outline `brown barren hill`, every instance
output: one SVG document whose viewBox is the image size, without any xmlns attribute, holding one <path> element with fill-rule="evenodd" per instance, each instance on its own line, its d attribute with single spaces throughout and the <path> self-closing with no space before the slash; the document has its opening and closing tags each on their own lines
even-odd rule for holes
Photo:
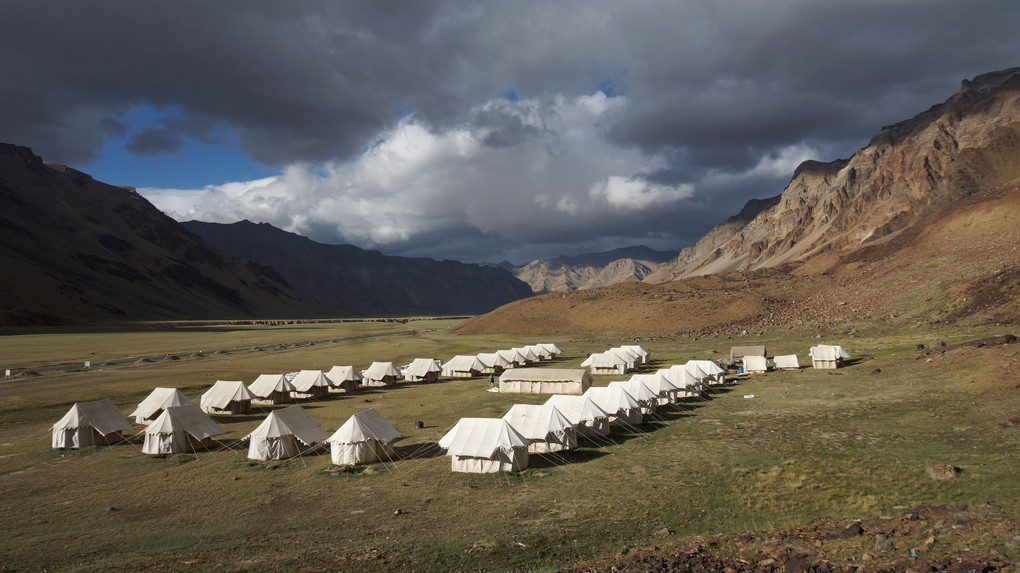
<svg viewBox="0 0 1020 573">
<path fill-rule="evenodd" d="M 710 235 L 714 250 L 690 262 L 677 261 L 672 275 L 658 273 L 659 284 L 630 283 L 586 291 L 546 295 L 510 305 L 462 324 L 461 333 L 504 332 L 527 334 L 593 333 L 652 336 L 732 334 L 778 326 L 830 325 L 870 319 L 973 324 L 1016 324 L 1020 318 L 1020 121 L 1020 68 L 977 77 L 948 101 L 908 121 L 885 129 L 850 161 L 802 166 L 776 204 L 760 212 L 728 241 L 720 244 L 718 232 Z"/>
</svg>

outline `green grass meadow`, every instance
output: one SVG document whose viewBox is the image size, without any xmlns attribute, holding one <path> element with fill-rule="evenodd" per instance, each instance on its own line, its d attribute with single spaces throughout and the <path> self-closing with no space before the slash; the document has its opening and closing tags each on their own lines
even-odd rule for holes
<svg viewBox="0 0 1020 573">
<path fill-rule="evenodd" d="M 639 428 L 556 455 L 532 455 L 532 467 L 519 474 L 467 475 L 450 473 L 450 461 L 429 447 L 462 417 L 500 417 L 513 403 L 543 403 L 548 396 L 490 394 L 485 377 L 372 390 L 301 403 L 329 434 L 354 413 L 371 406 L 404 433 L 397 445 L 402 458 L 349 470 L 332 466 L 328 452 L 273 463 L 248 462 L 240 439 L 258 425 L 270 410 L 215 418 L 228 431 L 210 451 L 164 457 L 143 456 L 140 441 L 78 451 L 51 450 L 49 429 L 75 401 L 109 398 L 126 414 L 155 386 L 177 386 L 194 401 L 217 379 L 252 381 L 259 374 L 351 364 L 363 369 L 376 359 L 405 363 L 416 357 L 442 358 L 540 342 L 556 342 L 565 353 L 549 366 L 576 368 L 586 354 L 635 340 L 454 335 L 447 330 L 456 321 L 425 321 L 408 323 L 303 324 L 277 327 L 221 326 L 71 332 L 42 330 L 0 337 L 0 361 L 20 367 L 201 351 L 206 356 L 49 374 L 0 383 L 0 565 L 12 570 L 108 571 L 113 570 L 327 571 L 336 570 L 550 570 L 621 553 L 631 548 L 682 542 L 689 538 L 805 522 L 817 516 L 875 517 L 918 503 L 958 505 L 1020 498 L 1020 426 L 1006 423 L 1020 412 L 1020 345 L 957 349 L 922 357 L 915 346 L 937 337 L 951 344 L 995 333 L 987 330 L 921 330 L 862 323 L 854 336 L 779 329 L 759 335 L 710 340 L 639 340 L 656 361 L 647 371 L 693 358 L 719 358 L 733 345 L 765 343 L 772 354 L 797 353 L 803 366 L 810 346 L 820 342 L 842 344 L 853 353 L 852 365 L 833 371 L 806 369 L 745 378 L 674 410 L 660 411 Z M 415 333 L 219 355 L 214 350 L 315 341 L 411 330 Z M 936 481 L 924 475 L 927 461 L 957 465 L 963 470 L 955 480 Z M 654 534 L 664 528 L 673 533 L 665 539 Z M 598 376 L 597 386 L 617 377 Z M 1008 540 L 988 539 L 1002 548 Z"/>
</svg>

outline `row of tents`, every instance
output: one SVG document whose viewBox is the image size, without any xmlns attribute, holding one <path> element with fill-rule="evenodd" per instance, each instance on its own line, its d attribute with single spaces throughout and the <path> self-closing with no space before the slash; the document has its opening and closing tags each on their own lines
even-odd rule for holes
<svg viewBox="0 0 1020 573">
<path fill-rule="evenodd" d="M 580 365 L 589 369 L 592 374 L 616 374 L 621 375 L 638 369 L 642 366 L 650 363 L 651 359 L 650 353 L 638 345 L 626 345 L 615 347 L 603 352 L 590 354 Z"/>
<path fill-rule="evenodd" d="M 528 467 L 529 454 L 555 452 L 575 448 L 579 437 L 595 439 L 609 435 L 613 427 L 631 428 L 643 423 L 644 417 L 662 406 L 677 404 L 682 398 L 702 396 L 709 386 L 725 383 L 725 371 L 711 360 L 693 360 L 684 365 L 676 365 L 648 374 L 636 374 L 626 381 L 612 381 L 605 387 L 589 387 L 580 395 L 554 394 L 542 405 L 514 404 L 502 418 L 463 418 L 437 442 L 451 459 L 451 471 L 465 473 L 489 473 L 501 471 L 519 471 Z"/>
<path fill-rule="evenodd" d="M 448 377 L 473 377 L 488 374 L 500 374 L 509 369 L 525 367 L 537 363 L 551 360 L 563 352 L 553 343 L 538 344 L 499 350 L 475 355 L 456 355 L 442 366 L 442 375 Z"/>
<path fill-rule="evenodd" d="M 248 442 L 248 458 L 254 460 L 280 460 L 297 456 L 324 442 L 329 443 L 333 462 L 338 465 L 352 465 L 372 462 L 391 456 L 391 443 L 402 434 L 371 408 L 352 415 L 333 435 L 327 435 L 307 412 L 297 404 L 271 412 L 257 428 L 241 440 Z M 195 452 L 210 447 L 214 437 L 225 434 L 225 430 L 197 405 L 180 396 L 182 404 L 162 407 L 160 414 L 144 428 L 143 454 L 158 455 Z M 76 403 L 52 428 L 52 448 L 76 448 L 117 443 L 125 438 L 124 432 L 134 427 L 108 398 L 96 401 Z"/>
</svg>

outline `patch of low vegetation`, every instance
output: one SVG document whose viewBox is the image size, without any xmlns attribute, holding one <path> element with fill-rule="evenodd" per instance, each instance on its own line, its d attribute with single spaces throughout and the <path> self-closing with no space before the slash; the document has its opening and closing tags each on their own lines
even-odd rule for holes
<svg viewBox="0 0 1020 573">
<path fill-rule="evenodd" d="M 836 570 L 859 566 L 866 570 L 968 562 L 991 568 L 1020 559 L 1020 510 L 1020 422 L 1020 345 L 991 337 L 1002 332 L 980 327 L 899 326 L 877 321 L 841 325 L 839 330 L 794 327 L 695 339 L 682 337 L 636 341 L 653 353 L 653 369 L 695 358 L 719 358 L 735 345 L 766 343 L 770 354 L 795 353 L 808 365 L 807 348 L 819 342 L 842 344 L 853 354 L 849 365 L 836 371 L 805 369 L 741 378 L 705 397 L 654 414 L 641 426 L 565 453 L 532 456 L 533 465 L 521 473 L 456 475 L 434 444 L 461 416 L 501 416 L 513 403 L 543 403 L 547 397 L 489 393 L 485 377 L 371 390 L 301 403 L 328 433 L 356 412 L 372 406 L 403 433 L 394 459 L 355 468 L 333 466 L 327 449 L 283 462 L 250 462 L 242 439 L 272 408 L 216 419 L 228 431 L 209 451 L 161 457 L 143 456 L 139 441 L 76 451 L 51 451 L 48 429 L 74 401 L 108 397 L 126 413 L 155 386 L 178 386 L 194 402 L 216 379 L 251 381 L 259 374 L 386 360 L 405 363 L 416 357 L 442 358 L 534 342 L 556 342 L 565 352 L 551 367 L 577 367 L 588 353 L 635 340 L 602 336 L 525 338 L 505 335 L 453 335 L 444 323 L 397 325 L 414 333 L 306 346 L 289 343 L 346 337 L 367 327 L 339 324 L 170 330 L 162 344 L 141 336 L 139 350 L 120 332 L 94 332 L 98 359 L 203 350 L 206 357 L 54 373 L 0 384 L 0 488 L 16 494 L 0 497 L 6 539 L 0 542 L 5 566 L 18 570 L 339 570 L 551 570 L 579 566 L 584 570 L 663 570 L 699 563 L 742 571 L 828 563 Z M 88 351 L 88 333 L 31 334 L 32 343 L 5 336 L 31 364 L 33 346 L 49 361 Z M 221 355 L 210 350 L 240 344 L 288 344 L 281 350 Z M 930 463 L 958 468 L 949 480 L 930 477 Z M 856 523 L 862 532 L 841 538 Z M 615 377 L 596 377 L 600 386 Z"/>
</svg>

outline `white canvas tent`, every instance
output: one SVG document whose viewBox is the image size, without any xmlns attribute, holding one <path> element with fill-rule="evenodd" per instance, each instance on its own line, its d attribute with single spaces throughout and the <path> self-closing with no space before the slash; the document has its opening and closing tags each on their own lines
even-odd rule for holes
<svg viewBox="0 0 1020 573">
<path fill-rule="evenodd" d="M 528 347 L 516 347 L 511 349 L 518 352 L 524 359 L 524 364 L 529 365 L 535 362 L 540 361 L 538 355 Z"/>
<path fill-rule="evenodd" d="M 742 362 L 745 357 L 750 356 L 754 356 L 763 357 L 767 356 L 767 351 L 765 345 L 755 345 L 753 346 L 736 346 L 731 348 L 730 361 L 732 363 Z"/>
<path fill-rule="evenodd" d="M 74 403 L 65 416 L 52 426 L 52 448 L 77 448 L 98 445 L 106 445 L 118 442 L 124 438 L 122 432 L 132 427 L 127 418 L 113 404 L 109 399 Z"/>
<path fill-rule="evenodd" d="M 476 356 L 470 355 L 456 355 L 442 366 L 442 372 L 443 376 L 454 377 L 470 377 L 479 376 L 486 367 Z"/>
<path fill-rule="evenodd" d="M 627 370 L 627 362 L 626 358 L 619 356 L 614 352 L 609 351 L 605 352 L 592 354 L 581 363 L 581 367 L 588 367 L 592 374 L 624 374 Z"/>
<path fill-rule="evenodd" d="M 818 345 L 810 348 L 809 354 L 812 359 L 812 367 L 820 369 L 835 369 L 842 365 L 842 361 L 851 357 L 841 346 L 835 345 Z"/>
<path fill-rule="evenodd" d="M 609 420 L 610 414 L 601 408 L 588 397 L 572 395 L 557 394 L 550 397 L 544 404 L 556 407 L 577 429 L 579 435 L 589 437 L 595 437 L 608 435 L 610 431 Z"/>
<path fill-rule="evenodd" d="M 401 375 L 392 362 L 373 362 L 364 373 L 362 383 L 364 386 L 377 387 L 383 387 L 395 385 L 397 378 Z"/>
<path fill-rule="evenodd" d="M 290 458 L 301 454 L 327 438 L 327 434 L 321 430 L 317 422 L 299 406 L 295 405 L 273 411 L 254 431 L 244 438 L 249 440 L 248 459 L 257 460 L 277 460 Z"/>
<path fill-rule="evenodd" d="M 247 388 L 242 381 L 229 381 L 217 380 L 212 387 L 201 396 L 200 405 L 203 412 L 214 414 L 238 414 L 250 412 L 254 396 Z"/>
<path fill-rule="evenodd" d="M 762 373 L 767 372 L 768 368 L 767 358 L 763 356 L 745 356 L 743 360 L 744 373 Z"/>
<path fill-rule="evenodd" d="M 504 372 L 499 378 L 499 391 L 511 393 L 539 393 L 580 395 L 592 385 L 591 375 L 583 369 L 525 368 L 512 368 Z"/>
<path fill-rule="evenodd" d="M 625 361 L 627 370 L 635 370 L 641 363 L 641 356 L 635 351 L 626 347 L 616 347 L 609 350 L 606 352 L 614 354 L 621 359 Z"/>
<path fill-rule="evenodd" d="M 197 404 L 167 407 L 146 429 L 142 451 L 146 454 L 155 455 L 193 452 L 209 447 L 214 436 L 225 434 L 225 430 L 215 423 Z"/>
<path fill-rule="evenodd" d="M 620 347 L 620 348 L 636 354 L 639 360 L 638 364 L 643 365 L 649 364 L 651 360 L 651 356 L 649 352 L 639 345 L 625 345 Z"/>
<path fill-rule="evenodd" d="M 680 390 L 661 370 L 651 374 L 633 374 L 630 380 L 632 382 L 637 381 L 642 383 L 658 396 L 657 403 L 661 405 L 676 404 Z"/>
<path fill-rule="evenodd" d="M 393 457 L 391 443 L 402 434 L 372 408 L 354 414 L 327 440 L 331 445 L 332 463 L 339 466 L 365 464 Z"/>
<path fill-rule="evenodd" d="M 247 387 L 254 397 L 253 403 L 273 405 L 289 403 L 293 402 L 293 394 L 296 390 L 292 383 L 286 379 L 285 375 L 281 374 L 264 374 L 257 377 L 255 381 Z"/>
<path fill-rule="evenodd" d="M 293 379 L 291 383 L 294 387 L 293 397 L 298 398 L 320 398 L 328 395 L 331 384 L 322 370 L 301 370 Z"/>
<path fill-rule="evenodd" d="M 796 370 L 800 367 L 797 355 L 795 353 L 790 355 L 780 355 L 774 357 L 774 364 L 777 369 L 786 370 Z"/>
<path fill-rule="evenodd" d="M 507 368 L 511 367 L 511 363 L 504 358 L 498 353 L 481 353 L 477 355 L 478 360 L 486 367 L 482 370 L 482 374 L 500 374 Z"/>
<path fill-rule="evenodd" d="M 706 384 L 689 371 L 687 367 L 683 365 L 674 365 L 667 369 L 661 369 L 656 372 L 668 378 L 673 385 L 678 388 L 677 394 L 677 398 L 700 397 Z"/>
<path fill-rule="evenodd" d="M 526 366 L 526 359 L 518 350 L 512 349 L 507 349 L 505 350 L 498 350 L 497 353 L 498 354 L 510 363 L 510 367 L 514 368 Z"/>
<path fill-rule="evenodd" d="M 542 347 L 546 351 L 553 357 L 554 357 L 562 353 L 562 350 L 557 347 L 554 343 L 539 343 L 538 346 Z"/>
<path fill-rule="evenodd" d="M 356 391 L 362 380 L 361 374 L 352 366 L 340 366 L 334 365 L 326 374 L 328 381 L 331 383 L 330 392 L 344 393 L 348 393 Z"/>
<path fill-rule="evenodd" d="M 646 415 L 652 413 L 657 409 L 659 394 L 654 391 L 639 380 L 635 381 L 610 381 L 608 387 L 611 388 L 622 388 L 636 400 L 641 405 L 641 414 Z"/>
<path fill-rule="evenodd" d="M 705 380 L 708 384 L 715 385 L 725 383 L 725 375 L 726 371 L 712 360 L 689 360 L 687 364 L 697 366 L 706 376 Z"/>
<path fill-rule="evenodd" d="M 529 352 L 535 355 L 538 361 L 548 360 L 552 358 L 552 354 L 540 345 L 528 345 L 523 348 Z"/>
<path fill-rule="evenodd" d="M 641 424 L 643 420 L 641 404 L 624 389 L 619 387 L 591 387 L 584 394 L 610 415 L 610 425 L 621 425 L 632 426 Z"/>
<path fill-rule="evenodd" d="M 165 408 L 173 406 L 189 405 L 194 403 L 187 398 L 176 388 L 171 388 L 157 387 L 145 398 L 129 416 L 136 418 L 134 423 L 143 424 L 149 424 L 162 413 Z"/>
<path fill-rule="evenodd" d="M 406 381 L 411 382 L 438 382 L 442 369 L 434 358 L 415 358 L 405 371 L 404 376 Z"/>
<path fill-rule="evenodd" d="M 516 430 L 530 441 L 528 448 L 529 453 L 542 453 L 573 449 L 577 444 L 577 431 L 573 424 L 558 410 L 554 406 L 546 405 L 514 404 L 503 417 Z"/>
<path fill-rule="evenodd" d="M 450 431 L 439 440 L 439 444 L 451 457 L 451 468 L 452 472 L 471 473 L 492 473 L 500 471 L 520 471 L 527 468 L 529 457 L 528 451 L 529 441 L 503 419 L 487 418 L 461 418 Z"/>
</svg>

